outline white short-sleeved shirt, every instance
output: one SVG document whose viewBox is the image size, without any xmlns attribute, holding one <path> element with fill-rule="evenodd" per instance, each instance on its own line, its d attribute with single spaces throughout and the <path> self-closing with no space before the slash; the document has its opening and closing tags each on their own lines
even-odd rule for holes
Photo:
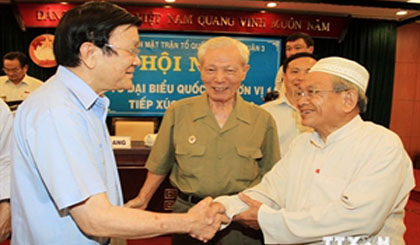
<svg viewBox="0 0 420 245">
<path fill-rule="evenodd" d="M 25 75 L 25 76 L 21 82 L 17 85 L 10 81 L 7 76 L 0 76 L 0 98 L 8 102 L 11 101 L 18 101 L 26 99 L 29 95 L 29 94 L 33 92 L 42 85 L 45 84 L 40 80 L 35 78 L 27 75 Z"/>
<path fill-rule="evenodd" d="M 283 94 L 277 99 L 266 103 L 261 105 L 261 107 L 270 113 L 274 119 L 276 123 L 281 154 L 282 158 L 288 150 L 291 143 L 295 137 L 301 133 L 306 132 L 310 132 L 314 130 L 312 128 L 306 127 L 301 124 L 301 118 L 298 110 L 288 101 L 287 97 Z"/>
</svg>

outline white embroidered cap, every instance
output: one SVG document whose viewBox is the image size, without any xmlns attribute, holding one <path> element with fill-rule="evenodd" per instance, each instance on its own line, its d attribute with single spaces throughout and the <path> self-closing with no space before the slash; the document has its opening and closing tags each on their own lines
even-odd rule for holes
<svg viewBox="0 0 420 245">
<path fill-rule="evenodd" d="M 323 72 L 337 76 L 345 79 L 361 88 L 363 92 L 367 92 L 366 91 L 368 85 L 369 77 L 369 72 L 361 65 L 354 61 L 345 58 L 337 57 L 330 57 L 321 59 L 311 68 L 309 72 Z"/>
</svg>

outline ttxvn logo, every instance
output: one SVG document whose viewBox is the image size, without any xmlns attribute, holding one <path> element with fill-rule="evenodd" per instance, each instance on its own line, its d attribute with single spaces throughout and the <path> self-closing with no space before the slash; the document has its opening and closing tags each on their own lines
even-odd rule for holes
<svg viewBox="0 0 420 245">
<path fill-rule="evenodd" d="M 325 245 L 391 245 L 389 237 L 377 237 L 373 238 L 365 237 L 353 237 L 347 236 L 349 237 L 339 236 L 330 236 L 328 237 L 324 237 L 323 240 Z"/>
</svg>

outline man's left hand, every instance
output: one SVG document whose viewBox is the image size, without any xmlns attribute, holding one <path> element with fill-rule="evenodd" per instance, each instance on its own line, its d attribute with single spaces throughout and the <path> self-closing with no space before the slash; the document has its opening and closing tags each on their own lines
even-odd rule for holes
<svg viewBox="0 0 420 245">
<path fill-rule="evenodd" d="M 249 209 L 233 217 L 233 221 L 235 221 L 252 228 L 256 230 L 257 230 L 261 229 L 258 223 L 258 211 L 262 203 L 251 198 L 247 195 L 243 193 L 239 193 L 239 198 L 249 206 Z"/>
</svg>

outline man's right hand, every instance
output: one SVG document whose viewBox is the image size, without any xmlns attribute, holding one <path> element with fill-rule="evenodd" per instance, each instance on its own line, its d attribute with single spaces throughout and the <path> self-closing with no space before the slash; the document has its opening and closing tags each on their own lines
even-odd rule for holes
<svg viewBox="0 0 420 245">
<path fill-rule="evenodd" d="M 10 203 L 5 201 L 0 203 L 0 242 L 4 241 L 5 240 L 10 236 L 11 230 L 11 218 Z"/>
<path fill-rule="evenodd" d="M 212 197 L 207 197 L 189 210 L 187 214 L 192 220 L 192 227 L 189 233 L 191 236 L 204 242 L 206 242 L 214 237 L 215 233 L 220 229 L 221 224 L 225 224 L 229 222 L 229 218 L 225 214 L 225 209 L 223 205 L 219 203 L 214 203 Z"/>
<path fill-rule="evenodd" d="M 123 205 L 126 207 L 131 208 L 135 208 L 145 210 L 147 208 L 148 202 L 147 202 L 143 199 L 138 196 L 137 196 Z"/>
<path fill-rule="evenodd" d="M 157 189 L 164 180 L 166 175 L 162 175 L 151 173 L 153 172 L 148 171 L 146 179 L 141 189 L 136 197 L 126 203 L 124 206 L 130 208 L 135 208 L 145 210 L 147 207 L 149 202 L 152 198 L 153 195 Z"/>
</svg>

